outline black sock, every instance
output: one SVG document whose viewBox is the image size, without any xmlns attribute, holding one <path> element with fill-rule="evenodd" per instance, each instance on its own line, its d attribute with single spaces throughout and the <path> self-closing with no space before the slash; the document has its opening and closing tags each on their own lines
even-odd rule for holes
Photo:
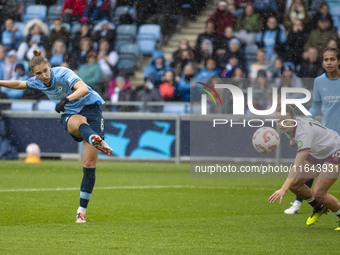
<svg viewBox="0 0 340 255">
<path fill-rule="evenodd" d="M 83 178 L 81 183 L 80 196 L 80 206 L 84 208 L 87 208 L 88 203 L 95 183 L 95 168 L 85 168 L 84 166 L 83 171 Z"/>
<path fill-rule="evenodd" d="M 313 201 L 309 202 L 309 203 L 314 209 L 314 210 L 318 211 L 319 210 L 323 207 L 323 204 L 319 202 L 314 199 Z"/>
<path fill-rule="evenodd" d="M 89 125 L 84 123 L 85 124 L 81 124 L 78 129 L 83 139 L 87 142 L 91 144 L 91 142 L 89 140 L 90 136 L 94 135 L 98 135 Z"/>
</svg>

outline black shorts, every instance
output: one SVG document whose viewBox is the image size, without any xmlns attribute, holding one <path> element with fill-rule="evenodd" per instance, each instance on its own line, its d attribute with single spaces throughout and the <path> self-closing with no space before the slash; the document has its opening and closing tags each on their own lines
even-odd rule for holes
<svg viewBox="0 0 340 255">
<path fill-rule="evenodd" d="M 100 107 L 96 104 L 91 104 L 93 105 L 88 105 L 84 106 L 82 110 L 78 113 L 77 114 L 83 116 L 87 118 L 87 122 L 94 131 L 104 139 L 104 121 Z M 66 131 L 68 132 L 67 125 L 69 118 L 76 114 L 68 114 L 64 113 L 63 115 L 62 113 L 61 119 L 60 121 Z M 76 136 L 71 135 L 75 141 L 80 142 L 84 139 L 80 137 L 74 137 Z"/>
</svg>

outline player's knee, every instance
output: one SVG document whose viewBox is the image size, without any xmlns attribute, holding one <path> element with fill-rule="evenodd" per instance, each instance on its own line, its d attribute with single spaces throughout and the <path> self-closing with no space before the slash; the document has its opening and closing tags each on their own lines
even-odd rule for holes
<svg viewBox="0 0 340 255">
<path fill-rule="evenodd" d="M 77 118 L 77 125 L 78 127 L 83 124 L 86 124 L 87 122 L 87 118 L 83 116 L 79 116 L 81 117 Z"/>
<path fill-rule="evenodd" d="M 96 161 L 95 159 L 87 158 L 89 159 L 84 159 L 83 162 L 83 166 L 86 168 L 95 168 L 96 166 Z"/>
<path fill-rule="evenodd" d="M 322 201 L 324 197 L 326 194 L 326 193 L 318 189 L 314 189 L 316 190 L 312 190 L 312 194 L 314 198 L 318 201 Z"/>
</svg>

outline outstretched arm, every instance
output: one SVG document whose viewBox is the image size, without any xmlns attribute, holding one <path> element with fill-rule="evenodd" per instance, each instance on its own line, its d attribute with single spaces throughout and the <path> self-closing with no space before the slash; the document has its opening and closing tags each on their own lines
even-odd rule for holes
<svg viewBox="0 0 340 255">
<path fill-rule="evenodd" d="M 14 89 L 25 89 L 27 88 L 26 81 L 13 81 L 1 80 L 0 82 L 0 86 L 9 88 Z"/>
<path fill-rule="evenodd" d="M 304 150 L 297 153 L 294 163 L 294 166 L 291 167 L 288 177 L 285 182 L 280 189 L 276 191 L 270 196 L 268 200 L 270 203 L 274 203 L 277 199 L 280 199 L 280 205 L 281 203 L 283 198 L 286 193 L 294 182 L 294 181 L 298 174 L 303 168 L 305 160 L 308 156 L 309 150 Z"/>
</svg>

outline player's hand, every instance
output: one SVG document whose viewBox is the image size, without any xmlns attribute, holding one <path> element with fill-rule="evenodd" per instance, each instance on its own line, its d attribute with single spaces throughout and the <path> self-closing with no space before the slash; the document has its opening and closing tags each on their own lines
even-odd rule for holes
<svg viewBox="0 0 340 255">
<path fill-rule="evenodd" d="M 64 109 L 65 105 L 69 102 L 69 99 L 66 97 L 64 98 L 58 103 L 57 103 L 55 108 L 56 112 L 61 113 L 59 112 L 63 112 L 66 110 Z"/>
<path fill-rule="evenodd" d="M 273 203 L 278 199 L 280 199 L 280 202 L 279 203 L 281 204 L 283 198 L 286 193 L 286 191 L 285 191 L 281 189 L 276 191 L 269 197 L 268 201 L 271 203 Z"/>
</svg>

